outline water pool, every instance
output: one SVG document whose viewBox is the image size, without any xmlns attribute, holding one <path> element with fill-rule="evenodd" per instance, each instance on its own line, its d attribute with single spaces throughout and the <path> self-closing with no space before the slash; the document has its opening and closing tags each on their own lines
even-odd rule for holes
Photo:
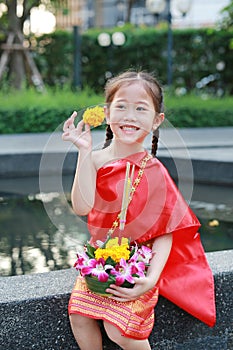
<svg viewBox="0 0 233 350">
<path fill-rule="evenodd" d="M 72 177 L 64 177 L 63 183 L 64 187 L 64 194 L 57 192 L 52 177 L 47 180 L 48 186 L 46 193 L 39 193 L 38 178 L 31 178 L 0 180 L 0 276 L 6 276 L 45 272 L 63 269 L 73 266 L 77 251 L 89 237 L 85 220 L 79 218 L 72 212 L 69 195 L 72 181 Z M 233 249 L 233 188 L 202 185 L 195 185 L 190 205 L 202 224 L 200 232 L 204 248 L 207 252 L 219 250 Z"/>
</svg>

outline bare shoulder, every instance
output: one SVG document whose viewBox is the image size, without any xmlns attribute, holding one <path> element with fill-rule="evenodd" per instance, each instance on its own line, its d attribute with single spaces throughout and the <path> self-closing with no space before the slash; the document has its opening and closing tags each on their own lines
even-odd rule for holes
<svg viewBox="0 0 233 350">
<path fill-rule="evenodd" d="M 105 149 L 97 150 L 92 152 L 92 157 L 93 163 L 96 169 L 97 170 L 103 166 L 105 164 L 111 161 L 112 159 L 109 151 L 106 147 Z"/>
</svg>

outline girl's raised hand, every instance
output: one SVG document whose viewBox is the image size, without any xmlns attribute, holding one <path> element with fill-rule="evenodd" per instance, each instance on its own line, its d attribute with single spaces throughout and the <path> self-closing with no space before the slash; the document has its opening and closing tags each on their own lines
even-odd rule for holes
<svg viewBox="0 0 233 350">
<path fill-rule="evenodd" d="M 82 148 L 84 149 L 88 149 L 92 147 L 92 139 L 89 125 L 84 123 L 82 119 L 79 123 L 78 123 L 76 127 L 75 126 L 74 121 L 77 115 L 77 111 L 74 111 L 72 115 L 68 118 L 64 124 L 63 129 L 62 139 L 65 141 L 70 141 L 80 149 Z"/>
</svg>

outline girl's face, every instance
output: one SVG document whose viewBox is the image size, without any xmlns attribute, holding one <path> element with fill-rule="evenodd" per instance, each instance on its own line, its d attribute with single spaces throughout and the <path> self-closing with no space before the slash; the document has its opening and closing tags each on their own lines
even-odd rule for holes
<svg viewBox="0 0 233 350">
<path fill-rule="evenodd" d="M 153 102 L 151 97 L 139 82 L 135 82 L 129 85 L 122 86 L 116 93 L 110 105 L 105 109 L 107 123 L 109 124 L 116 139 L 117 139 L 125 143 L 142 143 L 147 135 L 151 132 L 152 129 L 156 129 L 162 122 L 164 118 L 163 113 L 156 113 Z"/>
</svg>

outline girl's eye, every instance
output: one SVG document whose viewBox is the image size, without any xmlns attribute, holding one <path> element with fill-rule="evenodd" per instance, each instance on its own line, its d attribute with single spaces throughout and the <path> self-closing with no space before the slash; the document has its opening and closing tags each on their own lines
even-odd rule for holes
<svg viewBox="0 0 233 350">
<path fill-rule="evenodd" d="M 126 108 L 126 106 L 122 104 L 116 104 L 115 107 L 116 109 L 121 110 L 125 110 Z"/>
<path fill-rule="evenodd" d="M 136 110 L 139 111 L 146 111 L 147 109 L 146 108 L 141 106 L 137 106 Z"/>
</svg>

